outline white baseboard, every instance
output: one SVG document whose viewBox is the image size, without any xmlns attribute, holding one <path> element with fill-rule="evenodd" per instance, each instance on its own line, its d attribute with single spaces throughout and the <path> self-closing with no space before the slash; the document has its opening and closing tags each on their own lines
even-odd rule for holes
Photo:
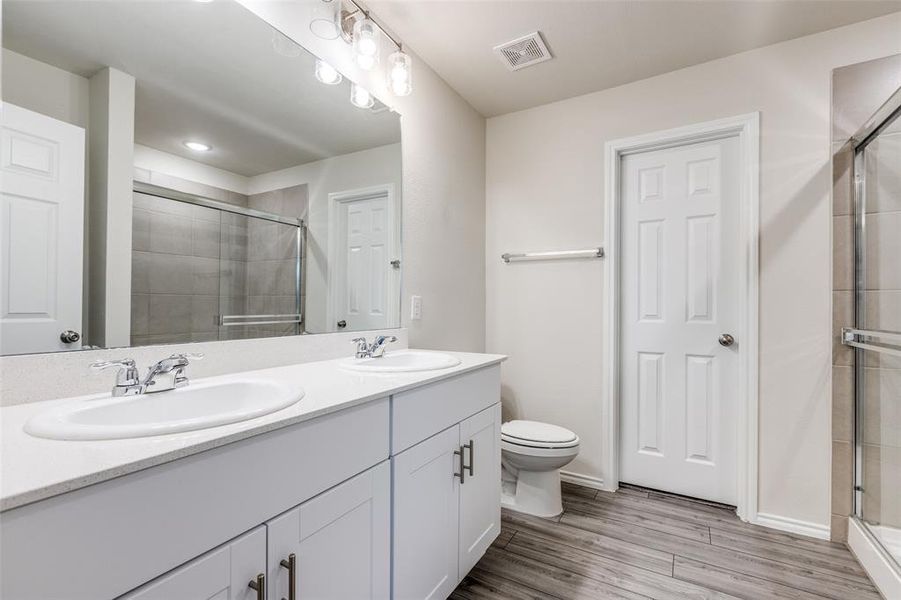
<svg viewBox="0 0 901 600">
<path fill-rule="evenodd" d="M 891 560 L 864 529 L 857 519 L 849 518 L 848 535 L 848 544 L 853 553 L 884 597 L 888 599 L 901 598 L 901 575 L 891 564 Z"/>
<path fill-rule="evenodd" d="M 604 486 L 603 479 L 586 475 L 565 471 L 560 471 L 561 480 L 567 482 L 598 490 L 608 490 Z"/>
<path fill-rule="evenodd" d="M 754 524 L 778 530 L 823 540 L 830 540 L 830 528 L 829 526 L 771 514 L 759 513 L 749 521 Z"/>
</svg>

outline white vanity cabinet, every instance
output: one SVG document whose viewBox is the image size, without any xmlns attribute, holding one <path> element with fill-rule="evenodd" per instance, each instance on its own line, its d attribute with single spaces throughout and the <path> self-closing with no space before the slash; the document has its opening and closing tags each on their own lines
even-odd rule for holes
<svg viewBox="0 0 901 600">
<path fill-rule="evenodd" d="M 248 586 L 266 571 L 266 527 L 260 526 L 226 544 L 121 597 L 120 600 L 249 600 L 256 597 L 256 592 Z"/>
<path fill-rule="evenodd" d="M 290 510 L 228 543 L 193 560 L 123 596 L 120 600 L 255 600 L 262 595 L 268 600 L 357 600 L 367 598 L 386 600 L 390 597 L 390 464 L 386 461 Z M 250 583 L 263 590 L 260 596 Z"/>
<path fill-rule="evenodd" d="M 326 599 L 332 600 L 388 599 L 390 595 L 390 464 L 386 461 L 366 472 L 267 522 L 268 587 L 267 595 L 270 600 L 293 599 L 313 600 Z M 289 592 L 294 583 L 294 596 Z"/>
<path fill-rule="evenodd" d="M 402 446 L 417 438 L 424 440 L 404 449 L 392 458 L 394 474 L 394 560 L 393 565 L 394 599 L 399 600 L 445 599 L 484 553 L 500 532 L 500 438 L 499 369 L 489 368 L 394 397 L 393 411 L 394 441 Z M 451 408 L 444 416 L 445 422 L 435 419 L 427 406 L 434 403 Z M 433 429 L 447 424 L 447 419 L 453 423 L 436 434 Z"/>
</svg>

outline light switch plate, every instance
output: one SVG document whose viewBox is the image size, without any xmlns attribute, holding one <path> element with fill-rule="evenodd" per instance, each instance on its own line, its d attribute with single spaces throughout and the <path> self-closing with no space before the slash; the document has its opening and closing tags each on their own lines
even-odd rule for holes
<svg viewBox="0 0 901 600">
<path fill-rule="evenodd" d="M 410 316 L 411 320 L 421 320 L 422 316 L 422 297 L 414 294 L 411 298 L 411 312 Z"/>
</svg>

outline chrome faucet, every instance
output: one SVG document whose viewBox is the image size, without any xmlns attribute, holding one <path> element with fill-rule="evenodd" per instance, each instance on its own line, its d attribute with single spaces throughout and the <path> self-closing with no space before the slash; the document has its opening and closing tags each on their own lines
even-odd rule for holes
<svg viewBox="0 0 901 600">
<path fill-rule="evenodd" d="M 153 393 L 171 390 L 188 385 L 189 381 L 184 371 L 191 360 L 199 360 L 203 359 L 203 354 L 182 353 L 184 354 L 174 354 L 150 367 L 147 374 L 142 382 L 143 393 Z"/>
<path fill-rule="evenodd" d="M 145 394 L 166 391 L 187 385 L 189 381 L 183 372 L 191 360 L 199 360 L 203 358 L 202 354 L 174 354 L 169 357 L 158 362 L 149 368 L 145 377 L 141 379 L 134 360 L 129 358 L 111 361 L 99 361 L 91 364 L 91 369 L 97 371 L 118 367 L 116 383 L 111 392 L 114 397 Z"/>
<path fill-rule="evenodd" d="M 91 364 L 90 368 L 95 371 L 100 371 L 112 368 L 118 368 L 116 379 L 116 383 L 111 392 L 113 397 L 118 397 L 130 395 L 137 395 L 142 393 L 142 388 L 138 370 L 133 359 L 128 358 L 124 359 L 109 361 L 98 361 Z"/>
<path fill-rule="evenodd" d="M 375 337 L 373 342 L 370 346 L 365 337 L 357 337 L 351 341 L 357 345 L 355 357 L 359 359 L 366 358 L 379 358 L 383 356 L 388 343 L 397 342 L 396 336 L 386 336 L 380 335 Z"/>
</svg>

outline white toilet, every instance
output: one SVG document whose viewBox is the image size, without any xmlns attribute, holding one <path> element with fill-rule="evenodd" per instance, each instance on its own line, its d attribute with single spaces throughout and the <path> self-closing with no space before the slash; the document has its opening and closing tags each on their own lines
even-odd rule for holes
<svg viewBox="0 0 901 600">
<path fill-rule="evenodd" d="M 579 451 L 579 439 L 577 435 L 565 428 L 535 421 L 516 420 L 501 424 L 502 468 L 502 506 L 515 511 L 542 517 L 554 517 L 562 512 L 561 488 L 559 471 L 576 457 Z"/>
</svg>

